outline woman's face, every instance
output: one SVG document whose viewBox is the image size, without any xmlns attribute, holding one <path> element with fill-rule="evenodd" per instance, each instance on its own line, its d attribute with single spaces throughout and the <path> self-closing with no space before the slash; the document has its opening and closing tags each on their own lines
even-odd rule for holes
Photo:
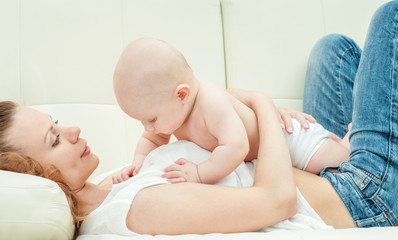
<svg viewBox="0 0 398 240">
<path fill-rule="evenodd" d="M 15 116 L 15 120 L 8 133 L 8 138 L 11 145 L 16 148 L 21 150 L 21 152 L 37 160 L 45 167 L 51 164 L 57 167 L 61 172 L 63 176 L 72 189 L 78 189 L 84 186 L 84 183 L 99 164 L 99 160 L 97 156 L 91 153 L 90 149 L 84 139 L 79 138 L 80 130 L 78 127 L 64 127 L 56 124 L 49 115 L 45 114 L 33 109 L 26 107 L 18 107 Z"/>
</svg>

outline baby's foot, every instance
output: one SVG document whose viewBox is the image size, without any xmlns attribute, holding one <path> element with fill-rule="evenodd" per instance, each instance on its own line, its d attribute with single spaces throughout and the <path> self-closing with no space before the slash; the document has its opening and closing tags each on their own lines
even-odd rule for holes
<svg viewBox="0 0 398 240">
<path fill-rule="evenodd" d="M 348 126 L 348 131 L 344 137 L 341 142 L 341 144 L 347 148 L 348 149 L 350 148 L 349 137 L 349 135 L 351 130 L 352 124 L 351 122 Z"/>
<path fill-rule="evenodd" d="M 330 138 L 334 141 L 339 143 L 343 140 L 342 139 L 338 137 L 338 136 L 331 132 L 330 133 Z"/>
</svg>

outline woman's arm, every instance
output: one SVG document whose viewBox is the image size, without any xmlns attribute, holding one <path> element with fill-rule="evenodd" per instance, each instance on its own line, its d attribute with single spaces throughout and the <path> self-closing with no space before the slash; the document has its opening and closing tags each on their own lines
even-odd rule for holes
<svg viewBox="0 0 398 240">
<path fill-rule="evenodd" d="M 259 125 L 260 145 L 253 187 L 230 187 L 190 183 L 172 184 L 163 184 L 142 189 L 135 198 L 132 204 L 126 220 L 128 228 L 137 233 L 154 234 L 176 234 L 224 232 L 222 233 L 253 231 L 274 224 L 295 214 L 296 210 L 296 191 L 293 179 L 289 153 L 287 147 L 273 103 L 268 97 L 250 92 L 243 92 L 244 100 L 257 114 Z"/>
</svg>

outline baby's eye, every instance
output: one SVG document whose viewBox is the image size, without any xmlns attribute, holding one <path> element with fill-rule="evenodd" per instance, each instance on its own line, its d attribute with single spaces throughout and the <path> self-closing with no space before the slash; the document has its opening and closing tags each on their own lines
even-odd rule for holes
<svg viewBox="0 0 398 240">
<path fill-rule="evenodd" d="M 54 121 L 55 124 L 57 125 L 58 124 L 58 120 Z"/>
<path fill-rule="evenodd" d="M 155 122 L 157 119 L 158 118 L 152 118 L 154 119 L 150 120 L 151 123 Z"/>
<path fill-rule="evenodd" d="M 60 134 L 57 134 L 56 138 L 53 144 L 52 143 L 52 147 L 56 147 L 60 142 L 59 138 Z"/>
</svg>

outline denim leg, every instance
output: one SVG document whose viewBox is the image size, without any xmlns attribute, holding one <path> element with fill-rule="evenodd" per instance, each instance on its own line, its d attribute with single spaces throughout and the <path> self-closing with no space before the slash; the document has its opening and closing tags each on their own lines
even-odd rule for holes
<svg viewBox="0 0 398 240">
<path fill-rule="evenodd" d="M 309 57 L 304 91 L 303 106 L 303 111 L 314 116 L 316 120 L 328 130 L 334 133 L 341 138 L 346 134 L 348 125 L 352 120 L 352 99 L 353 85 L 361 55 L 361 50 L 354 41 L 345 36 L 337 34 L 331 34 L 322 38 L 314 47 Z"/>
<path fill-rule="evenodd" d="M 353 99 L 352 126 L 350 138 L 350 161 L 340 166 L 340 173 L 322 172 L 322 176 L 328 179 L 347 207 L 358 227 L 383 226 L 398 226 L 398 147 L 398 125 L 398 82 L 398 1 L 391 1 L 380 7 L 373 16 L 355 79 L 353 91 Z"/>
<path fill-rule="evenodd" d="M 350 159 L 350 163 L 357 168 L 361 168 L 370 173 L 381 180 L 382 187 L 376 192 L 364 192 L 368 197 L 372 197 L 377 205 L 382 208 L 389 209 L 393 221 L 397 226 L 398 208 L 396 201 L 398 197 L 398 158 L 397 145 L 398 123 L 398 77 L 397 73 L 398 69 L 398 2 L 394 1 L 386 4 L 379 8 L 372 19 L 360 64 L 355 81 L 353 105 L 353 124 L 350 139 L 351 148 Z"/>
</svg>

